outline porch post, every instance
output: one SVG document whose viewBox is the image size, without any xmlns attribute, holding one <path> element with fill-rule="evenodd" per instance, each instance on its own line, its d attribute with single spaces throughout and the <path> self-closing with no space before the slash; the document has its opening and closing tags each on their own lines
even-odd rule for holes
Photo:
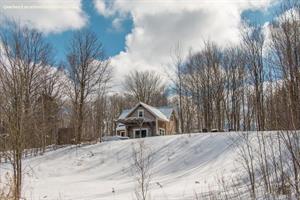
<svg viewBox="0 0 300 200">
<path fill-rule="evenodd" d="M 154 134 L 158 135 L 158 119 L 156 117 L 156 133 Z"/>
<path fill-rule="evenodd" d="M 167 133 L 167 122 L 164 123 L 165 127 L 164 125 L 165 129 L 165 135 L 169 135 L 169 133 Z M 169 125 L 170 125 L 170 124 L 169 123 Z"/>
<path fill-rule="evenodd" d="M 115 136 L 117 136 L 117 122 L 115 120 L 114 123 Z M 112 134 L 113 134 L 113 133 L 112 132 Z"/>
</svg>

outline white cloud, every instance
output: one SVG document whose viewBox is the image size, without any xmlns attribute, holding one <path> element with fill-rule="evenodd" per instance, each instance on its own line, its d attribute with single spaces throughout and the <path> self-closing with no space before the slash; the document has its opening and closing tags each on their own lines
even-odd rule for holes
<svg viewBox="0 0 300 200">
<path fill-rule="evenodd" d="M 179 41 L 184 52 L 187 53 L 190 48 L 197 50 L 201 49 L 204 40 L 210 40 L 222 46 L 231 43 L 236 43 L 240 40 L 239 33 L 239 28 L 241 24 L 241 14 L 244 10 L 251 9 L 264 9 L 270 5 L 274 0 L 200 0 L 142 0 L 138 1 L 134 0 L 113 0 L 109 1 L 101 0 L 93 0 L 100 14 L 106 16 L 115 17 L 131 15 L 133 20 L 133 30 L 126 37 L 126 50 L 112 58 L 112 63 L 116 68 L 118 77 L 121 77 L 129 71 L 133 69 L 152 69 L 159 72 L 164 72 L 163 68 L 170 62 L 171 51 Z"/>
<path fill-rule="evenodd" d="M 40 0 L 20 1 L 16 1 L 0 0 L 0 24 L 4 22 L 7 19 L 13 19 L 20 22 L 21 24 L 25 24 L 40 31 L 45 33 L 56 32 L 60 32 L 71 29 L 79 29 L 85 26 L 87 22 L 87 17 L 82 9 L 82 4 L 81 0 Z"/>
<path fill-rule="evenodd" d="M 108 3 L 110 2 L 105 2 L 104 0 L 98 1 L 100 0 L 94 0 L 94 4 L 98 12 L 102 15 L 106 17 L 109 17 L 114 15 L 115 13 L 115 12 L 110 5 L 112 5 Z"/>
<path fill-rule="evenodd" d="M 107 16 L 107 12 L 106 14 L 107 9 L 104 1 L 94 1 L 95 6 L 98 12 L 104 16 Z"/>
<path fill-rule="evenodd" d="M 115 18 L 112 22 L 112 26 L 114 30 L 119 32 L 123 30 L 122 21 L 123 23 L 124 18 L 118 17 L 119 18 Z"/>
</svg>

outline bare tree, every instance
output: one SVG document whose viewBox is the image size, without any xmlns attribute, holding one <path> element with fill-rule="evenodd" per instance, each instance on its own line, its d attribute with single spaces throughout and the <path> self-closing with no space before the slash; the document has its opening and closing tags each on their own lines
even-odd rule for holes
<svg viewBox="0 0 300 200">
<path fill-rule="evenodd" d="M 243 31 L 243 43 L 248 66 L 249 72 L 254 88 L 254 97 L 255 113 L 257 130 L 264 130 L 265 119 L 264 102 L 264 90 L 263 86 L 265 79 L 265 75 L 263 58 L 264 36 L 262 31 L 262 27 L 256 26 L 258 27 L 250 27 L 250 30 Z"/>
<path fill-rule="evenodd" d="M 215 116 L 215 125 L 213 126 L 219 130 L 223 130 L 224 124 L 224 105 L 223 107 L 224 99 L 224 79 L 223 70 L 221 67 L 221 54 L 222 56 L 221 50 L 218 46 L 212 43 L 208 42 L 206 43 L 205 44 L 205 55 L 207 68 L 211 68 L 211 90 L 212 97 L 214 101 Z"/>
<path fill-rule="evenodd" d="M 242 122 L 242 118 L 243 96 L 244 83 L 245 75 L 245 64 L 243 57 L 244 57 L 243 53 L 241 49 L 237 47 L 230 47 L 224 51 L 222 62 L 224 68 L 225 76 L 225 99 L 226 103 L 225 108 L 226 115 L 228 122 L 228 128 L 231 130 L 239 131 L 241 127 Z"/>
<path fill-rule="evenodd" d="M 97 91 L 110 80 L 112 71 L 110 66 L 108 60 L 105 60 L 103 48 L 102 44 L 94 33 L 86 30 L 82 30 L 75 33 L 69 43 L 67 55 L 67 61 L 68 59 L 67 67 L 69 71 L 69 77 L 71 81 L 71 86 L 69 92 L 70 98 L 71 96 L 73 106 L 73 110 L 75 117 L 75 124 L 74 124 L 76 136 L 76 141 L 78 145 L 81 142 L 83 133 L 83 126 L 85 117 L 85 107 L 87 103 Z"/>
<path fill-rule="evenodd" d="M 214 44 L 210 42 L 204 42 L 204 48 L 202 51 L 190 54 L 185 63 L 184 86 L 185 90 L 187 90 L 186 97 L 192 97 L 193 103 L 195 105 L 196 113 L 197 120 L 195 120 L 197 124 L 196 126 L 199 131 L 201 128 L 209 130 L 213 128 L 223 129 L 224 125 L 224 80 L 224 75 L 223 70 L 221 67 L 221 52 L 219 48 Z"/>
<path fill-rule="evenodd" d="M 183 106 L 184 86 L 184 61 L 182 49 L 179 43 L 178 43 L 174 49 L 174 51 L 172 55 L 171 54 L 172 63 L 171 65 L 173 74 L 170 74 L 168 68 L 167 73 L 168 77 L 170 78 L 175 92 L 178 97 L 178 99 L 176 103 L 177 104 L 179 119 L 179 124 L 180 132 L 184 134 L 185 129 L 184 124 L 185 124 L 183 114 Z"/>
<path fill-rule="evenodd" d="M 282 76 L 280 77 L 283 81 L 283 87 L 285 88 L 286 94 L 288 98 L 286 104 L 288 108 L 287 112 L 289 112 L 292 118 L 289 129 L 300 129 L 300 109 L 299 105 L 300 97 L 300 72 L 299 49 L 299 41 L 300 43 L 299 29 L 300 7 L 299 2 L 295 1 L 288 1 L 282 5 L 282 9 L 277 21 L 274 21 L 270 29 L 272 41 L 271 46 L 273 54 L 272 64 L 276 66 L 277 72 Z"/>
<path fill-rule="evenodd" d="M 299 57 L 300 49 L 300 40 L 299 29 L 300 25 L 299 21 L 300 17 L 300 5 L 298 1 L 291 0 L 282 4 L 281 12 L 278 14 L 278 18 L 272 23 L 270 28 L 271 36 L 271 51 L 272 53 L 271 62 L 274 67 L 276 74 L 280 74 L 281 83 L 272 98 L 274 98 L 276 102 L 277 117 L 279 118 L 278 125 L 280 129 L 287 130 L 281 132 L 283 147 L 286 147 L 290 154 L 291 162 L 290 168 L 293 173 L 293 178 L 290 178 L 290 183 L 295 190 L 298 199 L 300 195 L 300 180 L 299 176 L 300 166 L 300 158 L 299 153 L 300 147 L 299 143 L 300 139 L 299 132 L 296 131 L 300 129 L 300 108 L 299 104 L 300 98 L 300 61 Z"/>
<path fill-rule="evenodd" d="M 151 169 L 153 160 L 153 155 L 151 151 L 147 145 L 145 144 L 143 140 L 139 140 L 137 144 L 137 147 L 133 147 L 133 153 L 132 158 L 133 156 L 133 161 L 134 173 L 138 184 L 135 192 L 137 200 L 145 200 L 149 199 L 149 187 L 152 177 L 152 173 Z"/>
<path fill-rule="evenodd" d="M 37 128 L 37 124 L 35 123 L 36 109 L 38 97 L 42 88 L 42 78 L 44 75 L 44 68 L 48 66 L 51 60 L 51 48 L 49 44 L 45 43 L 41 33 L 34 30 L 31 30 L 26 27 L 21 27 L 19 24 L 13 23 L 8 23 L 8 28 L 3 31 L 0 36 L 2 47 L 1 45 L 0 62 L 0 89 L 3 96 L 4 103 L 0 105 L 3 116 L 4 125 L 8 134 L 6 141 L 7 146 L 6 155 L 13 167 L 13 195 L 15 200 L 19 200 L 21 197 L 22 185 L 22 157 L 24 149 L 30 147 L 26 141 L 30 141 L 34 138 Z"/>
<path fill-rule="evenodd" d="M 164 84 L 163 83 L 162 79 L 157 73 L 149 71 L 134 71 L 125 77 L 124 86 L 125 90 L 134 98 L 136 102 L 140 101 L 154 106 L 158 106 L 166 104 L 167 99 L 166 98 L 166 89 Z"/>
</svg>

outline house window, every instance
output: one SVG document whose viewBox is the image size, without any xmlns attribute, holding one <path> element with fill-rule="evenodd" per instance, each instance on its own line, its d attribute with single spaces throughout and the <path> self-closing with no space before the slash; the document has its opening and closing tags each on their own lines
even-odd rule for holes
<svg viewBox="0 0 300 200">
<path fill-rule="evenodd" d="M 138 110 L 138 117 L 142 117 L 140 118 L 144 117 L 144 110 Z"/>
<path fill-rule="evenodd" d="M 159 135 L 165 135 L 165 129 L 160 128 L 159 131 Z"/>
</svg>

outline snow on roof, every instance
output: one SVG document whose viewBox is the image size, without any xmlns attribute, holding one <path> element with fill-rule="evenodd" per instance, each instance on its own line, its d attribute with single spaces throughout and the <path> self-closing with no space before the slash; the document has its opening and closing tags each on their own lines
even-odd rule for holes
<svg viewBox="0 0 300 200">
<path fill-rule="evenodd" d="M 116 128 L 117 131 L 120 131 L 125 130 L 125 125 L 121 123 L 119 123 Z"/>
<path fill-rule="evenodd" d="M 169 121 L 169 120 L 160 110 L 156 108 L 141 102 L 140 101 L 140 105 L 142 105 L 144 107 L 153 114 L 160 119 L 165 121 Z"/>
<path fill-rule="evenodd" d="M 126 109 L 124 110 L 123 110 L 118 119 L 122 119 L 126 118 L 126 117 L 129 113 L 131 110 L 132 109 Z"/>
<path fill-rule="evenodd" d="M 170 118 L 173 111 L 173 108 L 169 107 L 158 107 L 160 108 L 153 107 L 144 103 L 140 102 L 134 107 L 135 108 L 123 110 L 121 114 L 118 119 L 123 119 L 125 118 L 131 113 L 140 105 L 147 109 L 150 112 L 154 115 L 161 120 L 165 121 L 169 121 Z"/>
</svg>

